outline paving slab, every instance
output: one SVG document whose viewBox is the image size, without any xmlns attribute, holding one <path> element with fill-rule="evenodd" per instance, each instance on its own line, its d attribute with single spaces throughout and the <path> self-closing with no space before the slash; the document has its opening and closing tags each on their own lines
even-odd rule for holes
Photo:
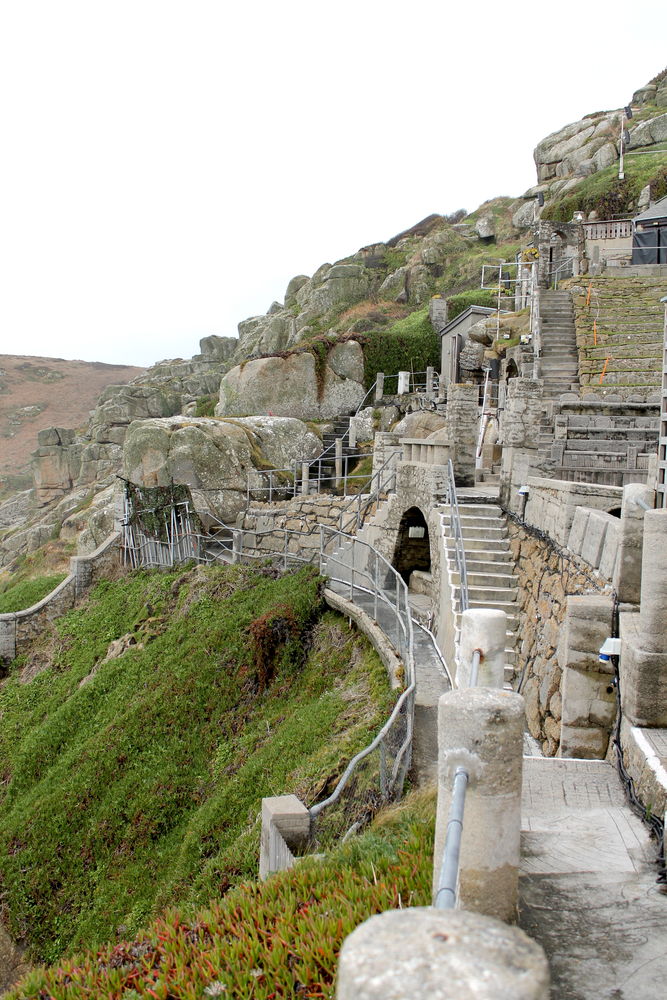
<svg viewBox="0 0 667 1000">
<path fill-rule="evenodd" d="M 667 996 L 667 893 L 656 882 L 656 847 L 642 821 L 629 809 L 616 769 L 607 762 L 525 757 L 522 814 L 522 858 L 520 874 L 520 927 L 544 946 L 551 966 L 553 1000 L 651 1000 Z"/>
</svg>

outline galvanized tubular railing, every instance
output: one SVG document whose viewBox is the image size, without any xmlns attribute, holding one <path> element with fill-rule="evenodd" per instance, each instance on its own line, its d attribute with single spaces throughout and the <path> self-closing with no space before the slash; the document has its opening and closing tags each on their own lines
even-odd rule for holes
<svg viewBox="0 0 667 1000">
<path fill-rule="evenodd" d="M 456 905 L 465 804 L 465 800 L 469 779 L 469 773 L 466 767 L 461 764 L 456 767 L 453 779 L 453 788 L 447 825 L 445 843 L 439 875 L 434 907 L 440 909 L 453 909 Z M 471 680 L 470 687 L 476 686 L 479 672 L 480 650 L 475 650 L 472 659 Z"/>
<path fill-rule="evenodd" d="M 395 490 L 396 480 L 396 465 L 402 454 L 402 449 L 397 449 L 390 454 L 376 471 L 372 474 L 368 492 L 356 494 L 346 507 L 341 510 L 339 517 L 339 527 L 342 532 L 355 525 L 357 531 L 362 526 L 367 511 L 382 495 Z M 346 518 L 346 514 L 354 507 L 351 517 Z"/>
<path fill-rule="evenodd" d="M 455 560 L 460 582 L 460 611 L 462 612 L 468 609 L 469 603 L 465 549 L 463 539 L 456 488 L 453 464 L 451 459 L 448 459 L 448 479 L 447 492 L 450 515 L 450 531 L 454 546 Z"/>
</svg>

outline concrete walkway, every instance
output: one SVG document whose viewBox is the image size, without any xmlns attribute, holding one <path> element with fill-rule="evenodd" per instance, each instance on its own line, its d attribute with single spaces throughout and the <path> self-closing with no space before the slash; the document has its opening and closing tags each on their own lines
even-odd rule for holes
<svg viewBox="0 0 667 1000">
<path fill-rule="evenodd" d="M 650 840 L 646 827 L 627 806 L 623 789 L 614 767 L 606 762 L 525 757 L 524 762 L 521 875 L 520 880 L 520 926 L 544 946 L 552 971 L 552 998 L 559 1000 L 654 1000 L 667 996 L 667 893 L 656 882 L 656 843 Z"/>
</svg>

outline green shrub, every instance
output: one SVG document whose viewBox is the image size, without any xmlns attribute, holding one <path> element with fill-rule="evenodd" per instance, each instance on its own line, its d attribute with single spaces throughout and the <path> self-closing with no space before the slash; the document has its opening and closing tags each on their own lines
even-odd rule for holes
<svg viewBox="0 0 667 1000">
<path fill-rule="evenodd" d="M 214 412 L 216 403 L 218 402 L 218 397 L 215 395 L 207 395 L 199 397 L 196 401 L 196 417 L 211 417 L 216 416 Z"/>
<path fill-rule="evenodd" d="M 427 366 L 439 367 L 440 359 L 440 351 L 439 338 L 433 329 L 428 316 L 428 307 L 413 313 L 384 330 L 373 331 L 363 336 L 365 384 L 368 389 L 373 385 L 379 372 L 394 374 L 401 370 L 424 371 Z"/>
<path fill-rule="evenodd" d="M 498 297 L 496 292 L 490 290 L 478 288 L 456 294 L 447 298 L 447 320 L 451 321 L 472 305 L 496 308 Z"/>
</svg>

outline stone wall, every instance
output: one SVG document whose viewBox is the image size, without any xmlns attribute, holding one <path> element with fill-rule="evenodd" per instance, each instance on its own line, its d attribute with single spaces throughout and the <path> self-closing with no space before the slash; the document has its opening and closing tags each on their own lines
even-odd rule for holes
<svg viewBox="0 0 667 1000">
<path fill-rule="evenodd" d="M 559 660 L 558 649 L 567 608 L 568 595 L 601 593 L 607 589 L 605 582 L 580 558 L 561 549 L 549 539 L 510 518 L 508 523 L 511 551 L 516 563 L 519 591 L 522 642 L 518 649 L 517 671 L 521 678 L 520 689 L 525 698 L 527 722 L 531 735 L 542 742 L 544 753 L 552 757 L 559 751 L 561 730 L 563 657 Z"/>
<path fill-rule="evenodd" d="M 38 635 L 47 625 L 73 608 L 86 589 L 103 576 L 118 562 L 120 534 L 112 534 L 92 555 L 73 557 L 70 561 L 70 573 L 65 580 L 40 602 L 28 609 L 10 613 L 0 614 L 0 661 L 10 661 L 20 653 L 23 646 Z"/>
<path fill-rule="evenodd" d="M 283 552 L 285 548 L 285 539 L 281 528 L 310 534 L 287 542 L 287 552 L 301 552 L 319 549 L 320 541 L 319 525 L 323 525 L 338 530 L 342 514 L 346 525 L 345 530 L 352 535 L 356 532 L 351 497 L 339 497 L 326 494 L 320 494 L 313 496 L 298 496 L 291 500 L 266 504 L 256 504 L 238 516 L 237 526 L 249 535 L 244 535 L 242 545 L 268 552 Z M 261 536 L 260 532 L 269 533 Z"/>
</svg>

